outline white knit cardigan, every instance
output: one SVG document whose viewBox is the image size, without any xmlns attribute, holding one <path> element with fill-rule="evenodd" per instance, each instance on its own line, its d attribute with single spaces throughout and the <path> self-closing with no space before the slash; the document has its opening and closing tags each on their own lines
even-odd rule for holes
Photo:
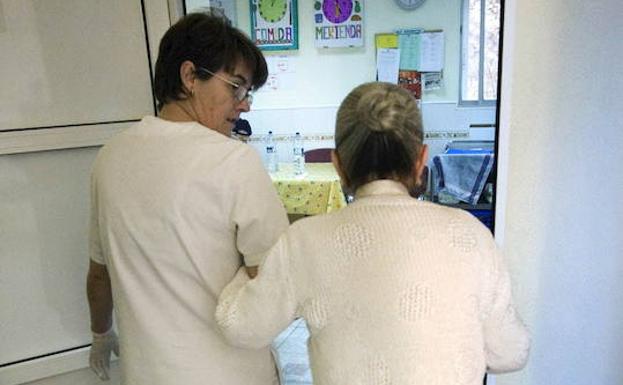
<svg viewBox="0 0 623 385">
<path fill-rule="evenodd" d="M 216 313 L 217 322 L 229 342 L 239 346 L 253 348 L 265 346 L 296 317 L 305 317 L 310 330 L 309 351 L 314 385 L 481 384 L 486 370 L 497 373 L 520 369 L 526 364 L 530 343 L 529 334 L 513 308 L 508 271 L 488 229 L 467 212 L 413 199 L 401 184 L 384 180 L 370 183 L 359 189 L 355 203 L 335 213 L 307 218 L 294 223 L 271 250 L 261 267 L 258 277 L 250 281 L 242 269 L 221 294 Z"/>
</svg>

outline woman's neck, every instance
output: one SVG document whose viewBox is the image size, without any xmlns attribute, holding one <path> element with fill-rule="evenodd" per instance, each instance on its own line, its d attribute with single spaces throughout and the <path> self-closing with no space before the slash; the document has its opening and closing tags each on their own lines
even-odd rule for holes
<svg viewBox="0 0 623 385">
<path fill-rule="evenodd" d="M 174 122 L 185 122 L 198 121 L 191 113 L 191 109 L 183 105 L 184 101 L 174 101 L 165 104 L 160 111 L 158 115 L 162 119 Z"/>
</svg>

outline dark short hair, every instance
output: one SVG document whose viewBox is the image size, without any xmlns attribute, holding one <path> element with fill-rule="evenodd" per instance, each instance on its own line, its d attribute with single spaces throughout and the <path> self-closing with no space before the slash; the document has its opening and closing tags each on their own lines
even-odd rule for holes
<svg viewBox="0 0 623 385">
<path fill-rule="evenodd" d="M 227 20 L 221 17 L 200 13 L 193 13 L 186 16 L 170 27 L 161 40 L 155 69 L 154 84 L 155 95 L 158 101 L 158 109 L 161 109 L 164 104 L 187 97 L 187 92 L 184 88 L 180 75 L 181 64 L 185 61 L 190 61 L 197 66 L 205 68 L 213 72 L 223 70 L 231 74 L 237 65 L 242 62 L 248 67 L 252 74 L 251 85 L 252 89 L 259 89 L 266 81 L 268 74 L 265 58 L 255 44 L 242 32 L 229 24 Z M 208 79 L 212 76 L 203 71 L 197 71 L 196 76 L 204 80 Z"/>
<path fill-rule="evenodd" d="M 336 120 L 335 145 L 345 179 L 345 186 L 351 194 L 368 182 L 380 179 L 390 179 L 413 183 L 413 171 L 414 163 L 422 148 L 423 142 L 423 129 L 421 115 L 415 99 L 409 92 L 399 86 L 387 83 L 373 82 L 360 85 L 350 92 L 339 107 Z"/>
</svg>

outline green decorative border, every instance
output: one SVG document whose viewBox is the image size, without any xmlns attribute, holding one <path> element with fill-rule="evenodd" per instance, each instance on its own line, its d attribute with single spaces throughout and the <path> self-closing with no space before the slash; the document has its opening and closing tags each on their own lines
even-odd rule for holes
<svg viewBox="0 0 623 385">
<path fill-rule="evenodd" d="M 258 44 L 255 32 L 255 25 L 257 24 L 255 8 L 257 7 L 257 0 L 249 0 L 250 18 L 251 23 L 250 28 L 250 35 L 253 41 L 261 50 L 268 51 L 293 50 L 297 50 L 299 41 L 298 30 L 298 0 L 289 0 L 289 8 L 292 21 L 293 39 L 292 43 L 286 44 Z"/>
</svg>

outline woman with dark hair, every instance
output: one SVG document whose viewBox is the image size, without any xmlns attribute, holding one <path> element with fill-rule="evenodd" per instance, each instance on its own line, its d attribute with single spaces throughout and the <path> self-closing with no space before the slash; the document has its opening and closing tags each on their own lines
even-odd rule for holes
<svg viewBox="0 0 623 385">
<path fill-rule="evenodd" d="M 355 202 L 337 212 L 303 219 L 294 223 L 271 250 L 259 269 L 259 275 L 251 281 L 242 269 L 220 295 L 216 316 L 217 322 L 229 341 L 237 346 L 260 348 L 269 344 L 275 336 L 296 317 L 304 317 L 310 330 L 309 350 L 313 381 L 318 385 L 340 384 L 480 384 L 486 370 L 501 372 L 520 369 L 525 364 L 529 348 L 529 336 L 512 305 L 509 276 L 489 230 L 467 212 L 416 199 L 409 194 L 415 191 L 427 158 L 427 148 L 423 143 L 422 120 L 415 101 L 406 90 L 388 83 L 367 83 L 354 89 L 341 104 L 337 116 L 333 161 L 346 188 L 355 192 Z"/>
<path fill-rule="evenodd" d="M 122 383 L 154 385 L 185 384 L 269 385 L 276 381 L 276 371 L 268 348 L 257 350 L 238 349 L 227 345 L 216 326 L 214 314 L 218 294 L 242 265 L 251 275 L 265 253 L 287 227 L 286 214 L 257 153 L 252 147 L 229 137 L 239 115 L 250 110 L 252 91 L 263 85 L 267 77 L 266 62 L 261 53 L 247 37 L 220 18 L 201 14 L 191 14 L 168 29 L 161 41 L 154 82 L 159 112 L 159 117 L 149 116 L 115 137 L 99 152 L 93 168 L 90 260 L 87 287 L 94 338 L 90 358 L 91 366 L 102 379 L 107 379 L 111 351 L 117 351 L 117 339 L 112 327 L 113 302 L 119 331 Z"/>
</svg>

